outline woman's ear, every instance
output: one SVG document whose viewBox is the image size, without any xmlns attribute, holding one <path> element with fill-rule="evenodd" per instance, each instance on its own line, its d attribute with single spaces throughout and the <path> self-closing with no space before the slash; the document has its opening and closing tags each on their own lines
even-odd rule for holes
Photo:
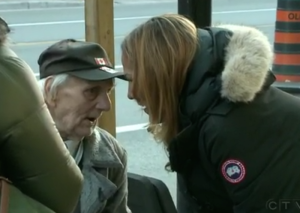
<svg viewBox="0 0 300 213">
<path fill-rule="evenodd" d="M 53 94 L 53 91 L 51 91 L 51 86 L 53 82 L 53 78 L 51 77 L 50 77 L 45 80 L 44 89 L 45 95 L 44 93 L 44 98 L 47 105 L 50 106 L 54 107 L 56 104 L 55 96 L 57 95 Z"/>
</svg>

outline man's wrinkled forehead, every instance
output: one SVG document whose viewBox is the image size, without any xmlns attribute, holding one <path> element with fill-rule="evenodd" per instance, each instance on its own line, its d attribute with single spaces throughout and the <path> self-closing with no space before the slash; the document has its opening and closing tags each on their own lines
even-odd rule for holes
<svg viewBox="0 0 300 213">
<path fill-rule="evenodd" d="M 94 86 L 99 86 L 108 88 L 110 87 L 114 87 L 115 85 L 115 79 L 114 78 L 105 80 L 93 81 L 80 79 L 82 82 L 83 80 L 84 85 L 89 86 L 87 87 Z"/>
</svg>

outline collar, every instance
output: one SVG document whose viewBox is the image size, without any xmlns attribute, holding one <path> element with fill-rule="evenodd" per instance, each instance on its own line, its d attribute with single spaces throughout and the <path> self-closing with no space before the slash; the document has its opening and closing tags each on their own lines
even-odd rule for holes
<svg viewBox="0 0 300 213">
<path fill-rule="evenodd" d="M 82 163 L 82 172 L 84 176 L 84 184 L 80 200 L 81 200 L 81 204 L 80 208 L 82 213 L 94 213 L 99 212 L 103 203 L 111 197 L 117 191 L 117 187 L 113 181 L 109 178 L 109 169 L 116 168 L 120 169 L 124 168 L 124 167 L 114 148 L 115 139 L 104 130 L 96 126 L 91 136 L 84 138 L 83 142 L 84 148 L 83 158 Z"/>
<path fill-rule="evenodd" d="M 124 166 L 121 161 L 113 147 L 113 140 L 112 136 L 102 129 L 98 127 L 96 127 L 91 135 L 83 139 L 84 145 L 84 154 L 83 165 L 94 166 L 92 167 L 101 168 L 124 168 Z"/>
</svg>

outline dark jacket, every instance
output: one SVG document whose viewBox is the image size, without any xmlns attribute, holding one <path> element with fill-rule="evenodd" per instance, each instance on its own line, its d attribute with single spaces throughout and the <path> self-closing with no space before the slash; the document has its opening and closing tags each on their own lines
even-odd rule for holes
<svg viewBox="0 0 300 213">
<path fill-rule="evenodd" d="M 279 210 L 290 213 L 299 211 L 300 200 L 294 200 L 300 197 L 300 105 L 299 99 L 272 86 L 276 77 L 269 71 L 273 61 L 272 48 L 265 35 L 253 28 L 240 26 L 226 25 L 204 30 L 199 30 L 200 47 L 190 68 L 187 80 L 181 98 L 180 118 L 181 132 L 172 142 L 169 150 L 172 169 L 177 171 L 178 181 L 178 213 L 206 212 L 225 213 L 261 213 L 279 211 Z"/>
<path fill-rule="evenodd" d="M 73 211 L 78 201 L 81 192 L 83 181 L 83 177 L 79 169 L 63 142 L 56 128 L 42 96 L 32 71 L 29 66 L 12 51 L 4 45 L 0 45 L 0 133 L 0 176 L 4 176 L 12 181 L 12 183 L 25 193 L 48 207 L 58 213 L 69 213 Z"/>
</svg>

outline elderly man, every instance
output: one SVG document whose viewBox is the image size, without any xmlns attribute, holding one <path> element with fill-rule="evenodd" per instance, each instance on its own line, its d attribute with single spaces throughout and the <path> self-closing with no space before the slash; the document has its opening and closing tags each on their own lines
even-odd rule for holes
<svg viewBox="0 0 300 213">
<path fill-rule="evenodd" d="M 126 152 L 110 134 L 102 129 L 96 126 L 98 120 L 103 112 L 110 110 L 111 103 L 108 95 L 114 86 L 114 78 L 124 76 L 122 72 L 116 71 L 112 68 L 105 50 L 99 44 L 79 41 L 71 39 L 67 39 L 58 42 L 52 45 L 41 54 L 38 60 L 40 75 L 39 83 L 44 95 L 44 98 L 61 136 L 65 142 L 70 152 L 80 167 L 84 176 L 84 185 L 80 200 L 75 212 L 82 213 L 127 213 L 131 212 L 127 206 L 127 157 Z"/>
</svg>

